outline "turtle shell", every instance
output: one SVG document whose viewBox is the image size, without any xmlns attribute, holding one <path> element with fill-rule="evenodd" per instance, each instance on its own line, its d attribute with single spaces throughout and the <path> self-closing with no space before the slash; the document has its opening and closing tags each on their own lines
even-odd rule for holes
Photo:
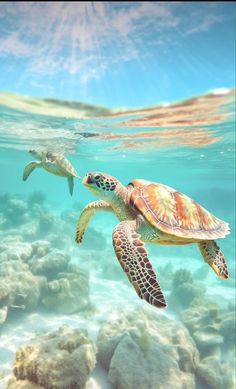
<svg viewBox="0 0 236 389">
<path fill-rule="evenodd" d="M 64 172 L 65 174 L 73 176 L 78 176 L 76 171 L 73 167 L 68 160 L 61 155 L 56 155 L 55 160 L 59 166 Z"/>
<path fill-rule="evenodd" d="M 227 223 L 217 218 L 189 197 L 168 186 L 152 182 L 139 179 L 134 179 L 128 186 L 130 190 L 130 203 L 131 207 L 142 214 L 151 225 L 166 233 L 184 238 L 205 239 L 210 240 L 225 237 L 229 232 L 229 227 Z"/>
</svg>

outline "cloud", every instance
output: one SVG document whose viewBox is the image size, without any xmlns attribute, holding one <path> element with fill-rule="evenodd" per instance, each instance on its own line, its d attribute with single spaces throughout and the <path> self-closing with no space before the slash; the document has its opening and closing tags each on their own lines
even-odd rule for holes
<svg viewBox="0 0 236 389">
<path fill-rule="evenodd" d="M 181 8 L 187 6 L 178 2 L 161 2 L 155 1 L 139 2 L 69 2 L 0 2 L 0 58 L 20 58 L 26 61 L 27 71 L 46 75 L 52 75 L 63 70 L 70 74 L 80 78 L 81 83 L 85 83 L 92 79 L 99 79 L 111 64 L 134 60 L 143 57 L 152 55 L 151 48 L 155 46 L 165 47 L 165 43 L 170 43 L 170 35 L 181 29 L 183 35 L 188 35 L 208 30 L 213 25 L 220 22 L 221 18 L 217 13 L 217 9 L 210 9 L 211 13 L 205 12 L 204 6 L 196 12 L 196 8 L 190 7 L 186 14 Z"/>
<path fill-rule="evenodd" d="M 200 15 L 199 20 L 200 18 L 199 23 L 194 26 L 190 27 L 186 30 L 186 35 L 188 35 L 196 33 L 205 32 L 209 30 L 211 26 L 218 23 L 222 21 L 222 19 L 223 19 L 221 15 L 215 15 L 211 14 L 213 15 Z"/>
</svg>

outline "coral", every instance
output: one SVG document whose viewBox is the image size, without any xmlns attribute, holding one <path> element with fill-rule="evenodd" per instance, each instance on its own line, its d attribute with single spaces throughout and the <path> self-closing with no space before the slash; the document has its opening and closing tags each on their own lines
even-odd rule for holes
<svg viewBox="0 0 236 389">
<path fill-rule="evenodd" d="M 45 211 L 46 212 L 41 212 L 41 215 L 39 215 L 38 224 L 38 233 L 39 235 L 42 234 L 44 235 L 53 230 L 55 220 L 54 216 L 50 213 Z"/>
<path fill-rule="evenodd" d="M 200 385 L 204 384 L 204 387 L 206 384 L 208 389 L 222 389 L 229 388 L 229 389 L 234 387 L 231 374 L 230 374 L 228 366 L 226 364 L 222 364 L 219 360 L 213 357 L 207 357 L 209 358 L 204 358 L 198 366 L 196 370 L 196 375 Z"/>
<path fill-rule="evenodd" d="M 157 381 L 161 388 L 171 387 L 180 388 L 194 388 L 194 371 L 198 363 L 199 355 L 195 345 L 184 326 L 179 322 L 163 317 L 159 317 L 151 313 L 134 311 L 121 315 L 119 320 L 112 321 L 103 325 L 99 332 L 97 341 L 98 351 L 98 358 L 100 362 L 109 372 L 109 380 L 116 388 L 127 389 L 142 387 L 142 389 L 151 388 L 156 388 Z"/>
<path fill-rule="evenodd" d="M 91 371 L 94 369 L 96 361 L 96 349 L 93 343 L 87 336 L 87 332 L 83 330 L 78 330 L 63 326 L 56 331 L 39 336 L 34 339 L 28 344 L 19 348 L 16 353 L 16 355 L 13 372 L 13 376 L 8 383 L 6 389 L 24 388 L 41 389 L 81 389 L 85 388 L 86 382 Z"/>
<path fill-rule="evenodd" d="M 191 272 L 185 269 L 179 269 L 174 273 L 172 282 L 173 288 L 176 288 L 185 283 L 192 283 L 193 281 L 192 275 Z"/>
<path fill-rule="evenodd" d="M 198 353 L 193 353 L 193 349 L 188 347 L 185 344 L 184 346 L 184 342 L 181 342 L 181 344 L 177 344 L 178 362 L 179 367 L 181 371 L 192 373 L 194 372 L 196 367 L 198 363 L 199 357 Z"/>
<path fill-rule="evenodd" d="M 183 311 L 181 315 L 182 320 L 189 330 L 191 334 L 196 331 L 200 330 L 204 327 L 221 322 L 220 315 L 222 311 L 220 307 L 215 303 L 208 302 L 207 300 L 201 299 L 199 301 L 194 299 L 194 304 L 189 308 Z"/>
<path fill-rule="evenodd" d="M 1 245 L 0 246 L 0 262 L 10 260 L 16 260 L 20 259 L 24 261 L 26 261 L 30 259 L 33 253 L 33 249 L 31 243 L 19 241 L 20 240 L 14 239 L 15 240 L 4 239 Z"/>
<path fill-rule="evenodd" d="M 27 212 L 27 203 L 18 196 L 14 196 L 7 195 L 0 197 L 0 203 L 2 204 L 0 210 L 5 219 L 4 227 L 8 228 L 16 226 L 22 223 L 26 220 L 28 215 Z"/>
<path fill-rule="evenodd" d="M 219 334 L 217 329 L 212 326 L 206 326 L 206 327 L 193 333 L 193 336 L 196 342 L 196 343 L 199 347 L 200 348 L 212 346 L 222 344 L 223 342 L 223 337 L 220 335 Z"/>
<path fill-rule="evenodd" d="M 222 345 L 224 340 L 222 336 L 220 335 L 218 331 L 213 325 L 208 325 L 210 326 L 205 326 L 192 334 L 193 337 L 196 343 L 202 357 L 211 356 L 220 356 L 220 352 L 221 352 L 220 346 Z"/>
<path fill-rule="evenodd" d="M 66 253 L 57 249 L 51 249 L 48 253 L 40 258 L 34 258 L 29 262 L 30 268 L 33 274 L 38 275 L 45 275 L 50 279 L 54 278 L 58 273 L 67 270 L 67 268 L 70 258 L 70 256 Z M 41 244 L 37 249 L 37 254 L 42 253 L 45 249 L 45 252 L 48 248 L 47 244 L 46 246 Z M 41 251 L 38 249 L 41 248 Z"/>
<path fill-rule="evenodd" d="M 234 309 L 232 312 L 225 308 L 224 309 L 217 304 L 207 299 L 205 300 L 201 300 L 201 305 L 197 302 L 191 307 L 183 312 L 181 316 L 184 323 L 188 328 L 197 345 L 202 359 L 213 357 L 225 362 L 230 361 L 230 356 L 233 351 L 234 353 L 235 341 L 235 316 Z"/>
<path fill-rule="evenodd" d="M 49 252 L 51 248 L 51 243 L 49 241 L 43 240 L 37 240 L 32 243 L 33 254 L 38 258 L 40 258 L 44 256 L 49 253 Z"/>
<path fill-rule="evenodd" d="M 221 322 L 219 326 L 219 333 L 224 337 L 224 341 L 228 347 L 234 347 L 236 343 L 235 323 L 236 321 L 235 315 L 235 311 L 232 312 L 227 313 L 229 314 L 225 314 L 221 316 L 220 315 Z"/>
<path fill-rule="evenodd" d="M 4 305 L 8 306 L 9 309 L 15 309 L 32 310 L 36 308 L 40 300 L 40 296 L 42 288 L 45 287 L 46 280 L 42 277 L 37 277 L 33 275 L 29 269 L 29 266 L 21 260 L 14 261 L 10 260 L 8 261 L 0 263 L 0 307 Z"/>
<path fill-rule="evenodd" d="M 132 335 L 135 335 L 133 336 L 137 344 L 142 351 L 144 353 L 150 350 L 151 342 L 151 340 L 147 330 L 147 327 L 142 323 L 140 326 L 138 325 L 138 333 Z M 140 323 L 136 323 L 138 324 Z"/>
<path fill-rule="evenodd" d="M 11 377 L 13 378 L 10 378 L 7 385 L 7 389 L 44 389 L 46 388 L 40 385 L 30 383 L 28 380 L 24 380 L 18 381 L 14 378 L 16 377 Z"/>
<path fill-rule="evenodd" d="M 190 374 L 185 374 L 179 369 L 178 364 L 166 350 L 153 340 L 150 344 L 149 351 L 144 354 L 142 351 L 129 335 L 125 335 L 119 343 L 113 355 L 109 370 L 108 379 L 114 386 L 123 389 L 134 389 L 139 387 L 143 389 L 152 389 L 157 388 L 157 382 L 160 389 L 176 387 L 174 388 L 194 388 L 194 376 Z"/>
<path fill-rule="evenodd" d="M 87 273 L 78 272 L 76 273 L 59 273 L 57 279 L 48 282 L 48 288 L 47 292 L 43 298 L 42 302 L 47 309 L 53 310 L 59 313 L 65 313 L 69 314 L 85 309 L 89 304 L 89 281 Z"/>
<path fill-rule="evenodd" d="M 173 278 L 172 285 L 172 289 L 169 301 L 170 301 L 172 307 L 177 311 L 181 311 L 189 307 L 193 301 L 197 298 L 202 298 L 205 294 L 206 290 L 204 286 L 199 282 L 194 282 L 192 278 L 191 272 L 184 269 L 180 269 L 174 273 Z"/>
</svg>

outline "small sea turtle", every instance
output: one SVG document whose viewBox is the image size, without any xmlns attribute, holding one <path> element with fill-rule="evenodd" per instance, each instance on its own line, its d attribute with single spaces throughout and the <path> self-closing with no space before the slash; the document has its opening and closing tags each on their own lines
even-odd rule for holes
<svg viewBox="0 0 236 389">
<path fill-rule="evenodd" d="M 73 193 L 74 182 L 73 179 L 74 177 L 78 177 L 77 173 L 73 167 L 67 159 L 62 155 L 57 153 L 34 151 L 36 150 L 30 150 L 29 153 L 35 157 L 38 161 L 33 161 L 26 165 L 24 169 L 23 176 L 23 180 L 25 181 L 35 168 L 40 167 L 44 168 L 47 171 L 55 175 L 65 177 L 67 178 L 69 189 L 71 196 Z"/>
<path fill-rule="evenodd" d="M 107 174 L 99 172 L 90 172 L 83 178 L 83 183 L 94 195 L 99 196 L 101 200 L 90 203 L 83 209 L 76 226 L 76 242 L 80 244 L 90 219 L 97 210 L 111 211 L 116 214 L 120 222 L 113 231 L 113 244 L 118 260 L 140 298 L 144 299 L 149 303 L 159 308 L 166 307 L 165 299 L 151 264 L 148 258 L 143 242 L 150 242 L 165 245 L 180 245 L 192 243 L 197 243 L 203 257 L 219 277 L 223 279 L 228 279 L 227 266 L 222 252 L 213 239 L 222 238 L 229 233 L 229 227 L 227 223 L 217 218 L 190 198 L 168 186 L 161 184 L 140 179 L 134 179 L 125 187 L 115 178 Z"/>
</svg>

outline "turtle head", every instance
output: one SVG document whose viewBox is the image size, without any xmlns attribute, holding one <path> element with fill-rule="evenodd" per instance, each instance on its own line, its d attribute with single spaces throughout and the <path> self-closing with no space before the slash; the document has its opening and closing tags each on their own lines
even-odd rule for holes
<svg viewBox="0 0 236 389">
<path fill-rule="evenodd" d="M 40 160 L 42 159 L 42 152 L 32 149 L 28 151 L 30 152 L 29 153 L 37 159 Z"/>
<path fill-rule="evenodd" d="M 90 172 L 86 174 L 86 175 L 83 179 L 83 183 L 94 195 L 98 196 L 103 199 L 108 201 L 114 197 L 115 192 L 116 188 L 119 183 L 119 181 L 114 177 L 105 173 L 97 172 Z"/>
</svg>

